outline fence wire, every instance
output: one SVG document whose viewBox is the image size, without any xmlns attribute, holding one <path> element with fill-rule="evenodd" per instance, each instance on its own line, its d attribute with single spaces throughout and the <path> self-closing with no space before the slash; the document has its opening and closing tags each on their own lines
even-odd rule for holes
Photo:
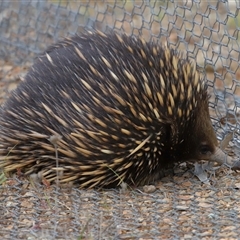
<svg viewBox="0 0 240 240">
<path fill-rule="evenodd" d="M 11 92 L 23 78 L 34 58 L 51 44 L 66 36 L 80 34 L 85 29 L 98 29 L 104 31 L 111 29 L 130 35 L 141 36 L 150 41 L 157 41 L 163 44 L 168 43 L 171 47 L 183 51 L 194 61 L 208 82 L 211 97 L 209 105 L 213 123 L 220 141 L 230 132 L 234 133 L 227 149 L 228 153 L 237 158 L 239 150 L 239 131 L 240 83 L 239 54 L 240 6 L 238 0 L 220 1 L 195 0 L 191 1 L 157 0 L 138 0 L 134 1 L 126 0 L 99 1 L 85 0 L 80 1 L 52 0 L 21 0 L 15 1 L 1 0 L 0 5 L 0 103 L 4 102 Z M 188 169 L 188 165 L 184 164 L 175 170 L 175 175 L 168 176 L 157 182 L 152 191 L 141 188 L 128 190 L 109 190 L 101 191 L 79 190 L 71 185 L 62 187 L 41 185 L 20 176 L 9 179 L 0 179 L 0 239 L 7 239 L 239 239 L 240 229 L 240 175 L 225 167 L 221 167 L 213 173 L 209 173 L 210 184 L 203 184 Z"/>
</svg>

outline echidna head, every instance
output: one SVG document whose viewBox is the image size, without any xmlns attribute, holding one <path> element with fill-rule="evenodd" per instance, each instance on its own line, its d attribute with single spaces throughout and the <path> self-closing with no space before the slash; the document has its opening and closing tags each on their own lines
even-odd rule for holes
<svg viewBox="0 0 240 240">
<path fill-rule="evenodd" d="M 207 99 L 197 106 L 195 113 L 194 119 L 191 124 L 191 129 L 187 129 L 186 137 L 184 145 L 183 157 L 187 160 L 201 160 L 216 161 L 216 155 L 218 151 L 218 143 L 215 132 L 213 128 L 212 123 L 210 119 Z"/>
<path fill-rule="evenodd" d="M 209 114 L 209 111 L 207 106 L 201 105 L 203 106 L 200 106 L 199 116 L 197 116 L 196 120 L 195 131 L 194 129 L 195 137 L 193 134 L 193 138 L 192 140 L 196 148 L 196 158 L 199 159 L 206 160 L 210 160 L 213 155 L 215 154 L 217 147 L 218 143 L 214 129 L 213 129 Z"/>
</svg>

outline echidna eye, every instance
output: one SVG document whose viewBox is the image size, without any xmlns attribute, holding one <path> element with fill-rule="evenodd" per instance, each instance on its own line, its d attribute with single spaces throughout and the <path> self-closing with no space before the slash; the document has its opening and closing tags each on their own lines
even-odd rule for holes
<svg viewBox="0 0 240 240">
<path fill-rule="evenodd" d="M 211 150 L 210 146 L 206 144 L 202 144 L 201 146 L 200 144 L 200 149 L 199 150 L 202 155 L 205 155 L 211 152 Z"/>
</svg>

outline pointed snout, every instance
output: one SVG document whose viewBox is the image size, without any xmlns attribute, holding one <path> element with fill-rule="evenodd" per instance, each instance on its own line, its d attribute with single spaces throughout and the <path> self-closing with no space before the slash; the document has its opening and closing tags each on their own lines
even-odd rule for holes
<svg viewBox="0 0 240 240">
<path fill-rule="evenodd" d="M 215 153 L 211 155 L 209 159 L 208 160 L 212 162 L 216 162 L 220 164 L 220 165 L 224 164 L 229 167 L 233 167 L 234 166 L 236 161 L 231 157 L 229 156 L 225 153 L 219 148 L 217 146 Z"/>
</svg>

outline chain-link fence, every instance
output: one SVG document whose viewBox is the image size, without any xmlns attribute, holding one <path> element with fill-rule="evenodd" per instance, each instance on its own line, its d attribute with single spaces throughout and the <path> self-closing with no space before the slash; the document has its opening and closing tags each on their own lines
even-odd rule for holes
<svg viewBox="0 0 240 240">
<path fill-rule="evenodd" d="M 85 29 L 98 29 L 104 31 L 111 29 L 131 35 L 140 35 L 149 41 L 154 40 L 185 52 L 192 60 L 196 61 L 199 69 L 208 81 L 210 96 L 210 112 L 219 140 L 222 140 L 227 133 L 232 132 L 233 136 L 226 151 L 237 158 L 239 145 L 238 141 L 240 93 L 239 44 L 240 16 L 239 12 L 240 6 L 238 0 L 224 1 L 192 0 L 194 1 L 154 0 L 145 1 L 141 0 L 132 1 L 128 0 L 96 1 L 88 0 L 77 1 L 43 0 L 28 0 L 9 1 L 1 0 L 0 5 L 0 98 L 2 103 L 21 80 L 37 54 L 41 53 L 49 45 L 68 35 L 79 34 Z M 61 187 L 41 185 L 21 177 L 10 179 L 0 179 L 0 239 L 7 239 L 239 239 L 240 230 L 240 175 L 225 167 L 221 167 L 217 170 L 208 174 L 210 184 L 203 184 L 188 169 L 187 164 L 182 164 L 175 172 L 174 176 L 169 176 L 156 183 L 153 188 L 143 189 L 100 191 L 79 190 L 69 185 Z"/>
</svg>

